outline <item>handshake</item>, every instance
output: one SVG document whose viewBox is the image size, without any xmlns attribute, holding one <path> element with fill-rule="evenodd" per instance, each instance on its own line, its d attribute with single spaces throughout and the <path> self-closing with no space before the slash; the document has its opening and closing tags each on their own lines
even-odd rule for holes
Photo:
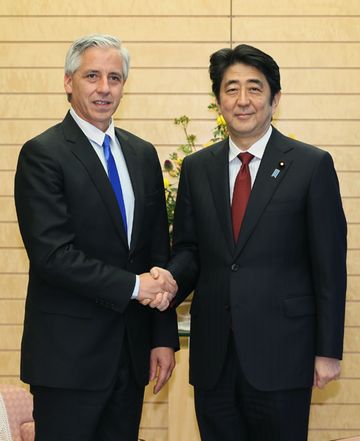
<svg viewBox="0 0 360 441">
<path fill-rule="evenodd" d="M 151 307 L 152 308 L 156 308 L 162 311 L 166 310 L 169 307 L 170 303 L 175 296 L 178 288 L 176 282 L 169 271 L 158 267 L 153 267 L 149 273 L 144 273 L 140 275 L 140 285 L 137 299 L 142 305 Z"/>
</svg>

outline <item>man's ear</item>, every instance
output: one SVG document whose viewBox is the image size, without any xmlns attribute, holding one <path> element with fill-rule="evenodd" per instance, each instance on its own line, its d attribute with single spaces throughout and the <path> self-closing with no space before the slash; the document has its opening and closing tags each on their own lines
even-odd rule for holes
<svg viewBox="0 0 360 441">
<path fill-rule="evenodd" d="M 279 103 L 281 96 L 281 91 L 278 91 L 274 96 L 272 102 L 272 114 L 273 116 L 275 112 Z"/>
<path fill-rule="evenodd" d="M 64 77 L 64 88 L 66 92 L 68 95 L 72 93 L 72 76 L 68 74 L 65 74 Z"/>
</svg>

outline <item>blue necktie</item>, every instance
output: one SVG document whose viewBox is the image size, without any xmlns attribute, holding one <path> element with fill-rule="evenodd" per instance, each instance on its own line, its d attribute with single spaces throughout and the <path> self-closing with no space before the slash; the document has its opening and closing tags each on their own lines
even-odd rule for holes
<svg viewBox="0 0 360 441">
<path fill-rule="evenodd" d="M 110 145 L 110 136 L 106 134 L 102 145 L 104 150 L 105 157 L 107 164 L 108 176 L 115 194 L 120 210 L 123 221 L 124 226 L 126 235 L 127 235 L 127 226 L 126 213 L 124 201 L 123 194 L 119 177 L 114 158 L 111 152 Z"/>
</svg>

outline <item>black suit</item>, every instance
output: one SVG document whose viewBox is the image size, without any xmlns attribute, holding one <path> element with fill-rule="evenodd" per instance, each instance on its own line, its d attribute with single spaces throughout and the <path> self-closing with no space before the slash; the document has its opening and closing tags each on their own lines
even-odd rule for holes
<svg viewBox="0 0 360 441">
<path fill-rule="evenodd" d="M 135 274 L 146 272 L 154 265 L 163 266 L 167 262 L 169 249 L 166 213 L 161 169 L 154 147 L 143 140 L 123 130 L 115 129 L 125 158 L 135 197 L 134 221 L 130 249 L 127 242 L 119 208 L 108 177 L 92 146 L 69 113 L 63 121 L 25 144 L 20 154 L 15 182 L 16 206 L 21 233 L 30 260 L 29 281 L 22 346 L 21 371 L 22 380 L 33 385 L 70 389 L 101 390 L 109 386 L 116 377 L 125 338 L 127 338 L 133 370 L 138 384 L 142 387 L 148 382 L 150 349 L 157 346 L 178 347 L 178 342 L 175 311 L 161 313 L 130 300 L 135 284 Z"/>
<path fill-rule="evenodd" d="M 182 168 L 175 219 L 174 236 L 174 256 L 169 267 L 180 287 L 176 303 L 181 302 L 191 290 L 195 289 L 191 311 L 190 382 L 197 388 L 206 390 L 214 387 L 219 380 L 226 356 L 231 328 L 240 366 L 246 381 L 259 391 L 276 391 L 310 387 L 313 381 L 314 355 L 341 358 L 342 352 L 346 279 L 346 224 L 341 203 L 337 179 L 330 155 L 321 150 L 286 137 L 273 128 L 253 186 L 238 241 L 233 243 L 229 187 L 229 147 L 227 139 L 184 159 Z M 275 169 L 279 170 L 277 177 L 272 176 Z"/>
</svg>

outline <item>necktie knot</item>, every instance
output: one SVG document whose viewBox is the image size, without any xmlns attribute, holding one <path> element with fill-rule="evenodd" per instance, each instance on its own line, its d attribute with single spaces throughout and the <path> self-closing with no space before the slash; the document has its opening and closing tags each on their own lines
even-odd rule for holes
<svg viewBox="0 0 360 441">
<path fill-rule="evenodd" d="M 238 154 L 238 157 L 242 163 L 242 165 L 248 165 L 254 157 L 255 156 L 247 152 L 246 152 Z"/>
<path fill-rule="evenodd" d="M 111 139 L 109 135 L 107 133 L 104 138 L 104 140 L 102 145 L 103 147 L 106 160 L 107 161 L 109 160 L 110 150 L 110 143 Z"/>
</svg>

